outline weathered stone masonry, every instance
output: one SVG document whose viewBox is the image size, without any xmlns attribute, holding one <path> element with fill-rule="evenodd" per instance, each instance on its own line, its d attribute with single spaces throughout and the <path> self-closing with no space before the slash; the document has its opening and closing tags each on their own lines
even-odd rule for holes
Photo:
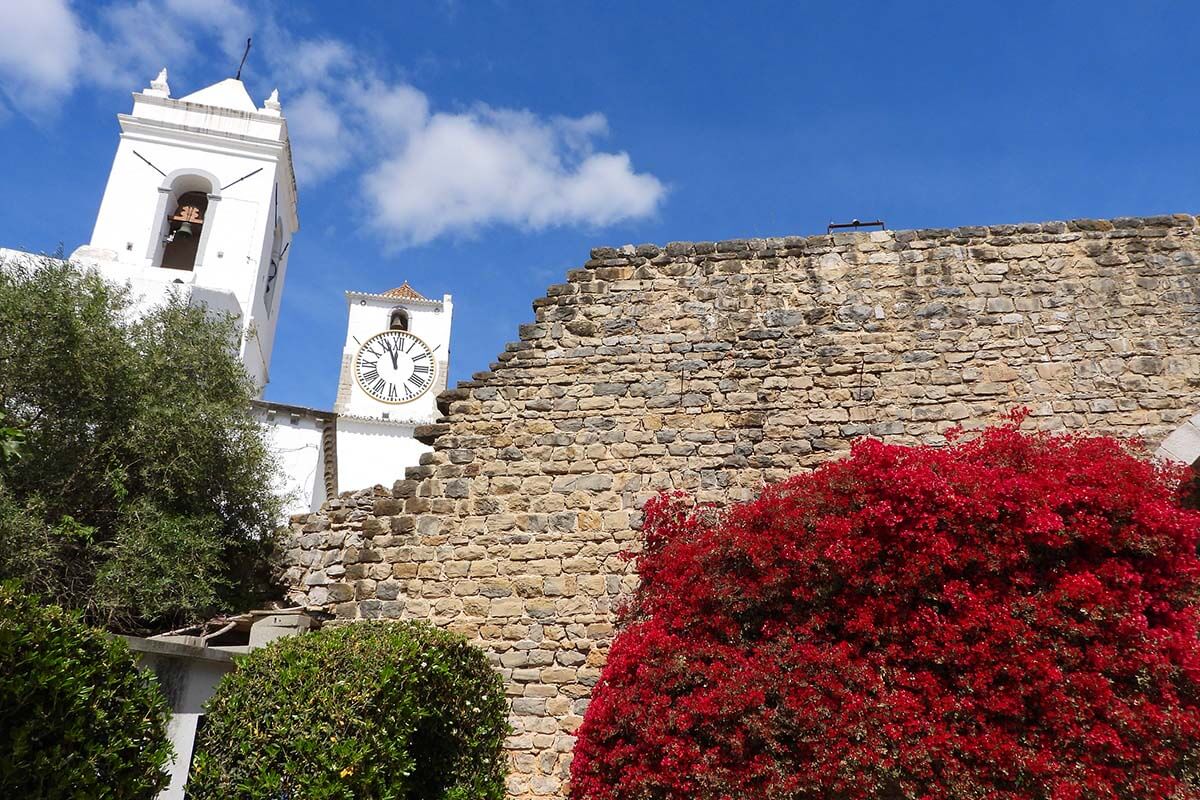
<svg viewBox="0 0 1200 800">
<path fill-rule="evenodd" d="M 632 247 L 594 249 L 591 260 L 534 303 L 536 318 L 488 371 L 440 396 L 445 421 L 422 431 L 436 449 L 394 486 L 345 496 L 295 526 L 288 554 L 294 598 L 346 618 L 423 618 L 470 636 L 489 652 L 509 684 L 513 721 L 511 795 L 515 798 L 563 796 L 573 738 L 613 633 L 613 609 L 633 580 L 620 552 L 634 546 L 641 504 L 660 489 L 683 489 L 708 499 L 749 498 L 763 485 L 845 451 L 857 437 L 874 436 L 897 442 L 938 442 L 949 425 L 979 426 L 1018 404 L 1029 405 L 1038 427 L 1112 431 L 1160 441 L 1190 416 L 1200 371 L 1200 236 L 1194 216 L 1178 216 Z"/>
</svg>

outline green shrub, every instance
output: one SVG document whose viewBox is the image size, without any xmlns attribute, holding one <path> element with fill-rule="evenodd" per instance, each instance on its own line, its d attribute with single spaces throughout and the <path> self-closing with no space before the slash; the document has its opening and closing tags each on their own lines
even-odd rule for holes
<svg viewBox="0 0 1200 800">
<path fill-rule="evenodd" d="M 57 800 L 61 798 L 111 798 L 115 800 L 149 800 L 169 782 L 164 767 L 172 750 L 165 734 L 168 708 L 152 675 L 137 668 L 125 642 L 83 624 L 75 615 L 56 606 L 43 606 L 10 586 L 0 585 L 0 797 Z"/>
<path fill-rule="evenodd" d="M 250 654 L 221 683 L 209 705 L 193 763 L 188 795 L 195 800 L 276 800 L 282 797 L 309 800 L 497 800 L 504 797 L 503 740 L 507 733 L 507 704 L 499 676 L 491 669 L 483 653 L 459 637 L 423 623 L 378 623 L 342 626 L 279 641 Z"/>
</svg>

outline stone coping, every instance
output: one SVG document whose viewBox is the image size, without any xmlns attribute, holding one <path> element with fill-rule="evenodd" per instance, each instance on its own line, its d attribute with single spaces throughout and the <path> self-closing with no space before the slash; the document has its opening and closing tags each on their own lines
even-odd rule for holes
<svg viewBox="0 0 1200 800">
<path fill-rule="evenodd" d="M 678 241 L 665 244 L 628 244 L 617 247 L 597 247 L 590 250 L 592 261 L 608 259 L 624 259 L 630 256 L 640 257 L 702 255 L 716 253 L 775 254 L 780 250 L 806 247 L 812 245 L 826 246 L 831 242 L 839 244 L 852 242 L 859 237 L 867 237 L 873 241 L 895 240 L 902 243 L 919 240 L 944 239 L 971 239 L 1022 234 L 1060 234 L 1074 232 L 1096 232 L 1151 227 L 1196 226 L 1196 217 L 1190 214 L 1115 217 L 1110 219 L 1078 219 L 1063 221 L 938 228 L 843 232 L 725 240 L 721 241 Z"/>
<path fill-rule="evenodd" d="M 233 664 L 235 655 L 227 651 L 205 646 L 201 646 L 171 641 L 122 635 L 117 637 L 125 641 L 133 651 L 158 656 Z"/>
</svg>

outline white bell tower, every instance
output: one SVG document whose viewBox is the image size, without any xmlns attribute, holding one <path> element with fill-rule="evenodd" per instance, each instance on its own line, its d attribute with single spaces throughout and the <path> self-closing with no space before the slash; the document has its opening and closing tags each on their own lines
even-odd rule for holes
<svg viewBox="0 0 1200 800">
<path fill-rule="evenodd" d="M 119 115 L 120 139 L 90 243 L 74 251 L 71 259 L 97 268 L 107 277 L 130 284 L 145 307 L 161 302 L 167 292 L 184 292 L 191 302 L 236 315 L 242 328 L 241 358 L 261 392 L 268 380 L 276 324 L 291 240 L 298 227 L 296 187 L 286 124 L 276 92 L 257 108 L 240 80 L 229 78 L 178 99 L 171 97 L 165 68 L 145 91 L 133 95 L 133 112 Z"/>
</svg>

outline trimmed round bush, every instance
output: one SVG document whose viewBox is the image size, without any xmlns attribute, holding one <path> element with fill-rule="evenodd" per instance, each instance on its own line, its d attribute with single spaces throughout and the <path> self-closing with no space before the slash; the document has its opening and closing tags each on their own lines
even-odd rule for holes
<svg viewBox="0 0 1200 800">
<path fill-rule="evenodd" d="M 172 750 L 166 736 L 168 707 L 153 676 L 137 668 L 126 643 L 81 622 L 76 615 L 55 606 L 44 606 L 11 586 L 0 585 L 0 797 L 51 800 L 100 797 L 116 800 L 151 800 L 170 780 L 164 768 Z"/>
<path fill-rule="evenodd" d="M 1200 707 L 1200 515 L 1181 504 L 1185 471 L 1144 461 L 1128 445 L 1113 438 L 1021 433 L 1018 415 L 1009 423 L 939 449 L 859 442 L 848 457 L 768 488 L 754 501 L 718 510 L 667 496 L 645 507 L 645 549 L 637 561 L 640 581 L 579 731 L 571 768 L 574 800 L 727 800 L 731 798 L 806 800 L 1131 800 L 1199 797 Z"/>
<path fill-rule="evenodd" d="M 504 739 L 508 732 L 507 703 L 501 681 L 482 652 L 461 638 L 421 622 L 371 622 L 335 627 L 275 642 L 250 654 L 222 681 L 208 707 L 189 782 L 189 796 L 195 800 L 499 800 L 504 797 Z"/>
</svg>

